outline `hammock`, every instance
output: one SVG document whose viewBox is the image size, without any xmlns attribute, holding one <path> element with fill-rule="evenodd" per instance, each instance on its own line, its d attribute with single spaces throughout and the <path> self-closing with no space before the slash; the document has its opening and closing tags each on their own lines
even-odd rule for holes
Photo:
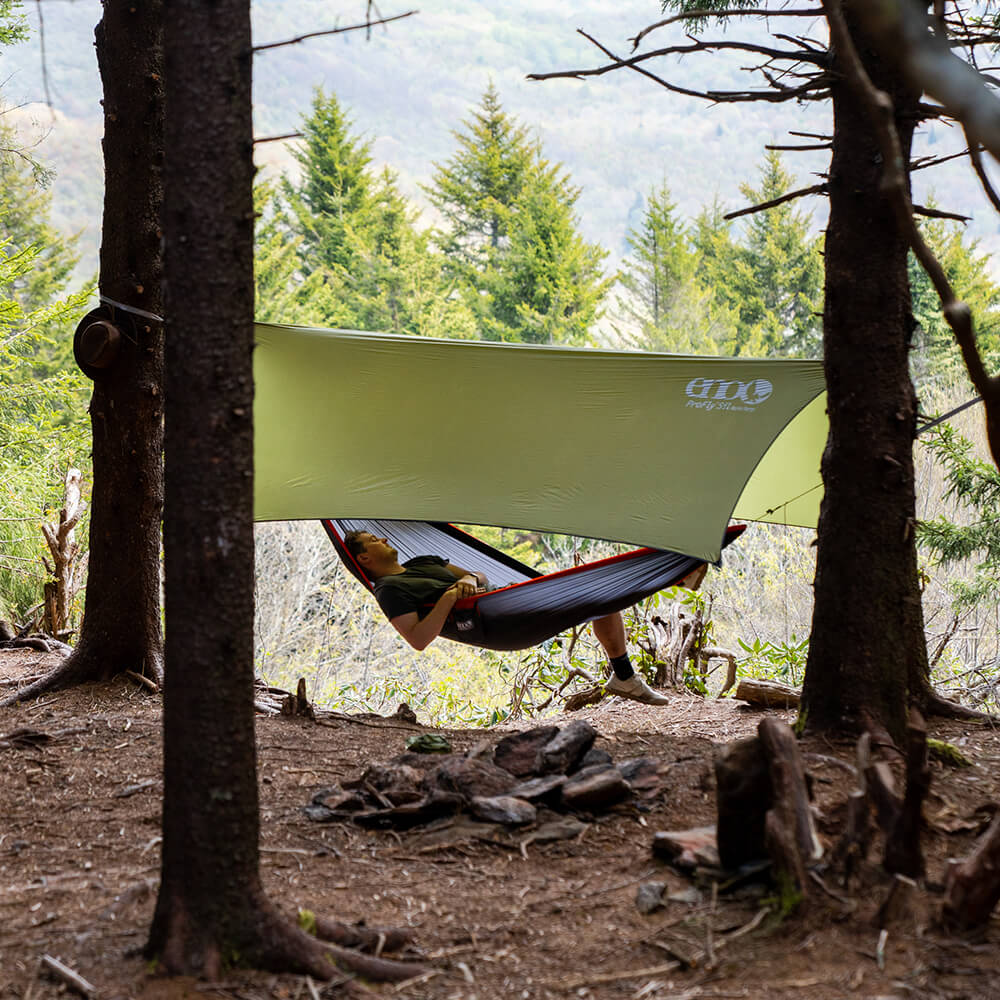
<svg viewBox="0 0 1000 1000">
<path fill-rule="evenodd" d="M 398 550 L 400 563 L 419 555 L 438 555 L 467 570 L 484 572 L 494 590 L 458 601 L 440 634 L 452 640 L 493 650 L 518 650 L 532 647 L 566 630 L 623 609 L 656 592 L 678 583 L 704 563 L 704 559 L 652 548 L 641 548 L 586 564 L 543 575 L 449 523 L 395 520 L 327 519 L 322 522 L 338 554 L 348 570 L 372 593 L 374 585 L 343 544 L 343 537 L 352 530 L 363 530 L 386 539 Z M 745 524 L 728 527 L 722 545 L 728 545 L 745 530 Z"/>
</svg>

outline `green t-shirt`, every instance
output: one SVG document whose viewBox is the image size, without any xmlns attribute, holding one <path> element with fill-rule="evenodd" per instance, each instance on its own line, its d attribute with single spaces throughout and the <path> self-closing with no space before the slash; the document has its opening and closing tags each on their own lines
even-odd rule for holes
<svg viewBox="0 0 1000 1000">
<path fill-rule="evenodd" d="M 388 620 L 415 611 L 421 619 L 428 613 L 444 592 L 456 583 L 456 577 L 447 567 L 447 560 L 438 556 L 419 556 L 404 562 L 404 573 L 380 577 L 374 584 L 374 594 Z"/>
</svg>

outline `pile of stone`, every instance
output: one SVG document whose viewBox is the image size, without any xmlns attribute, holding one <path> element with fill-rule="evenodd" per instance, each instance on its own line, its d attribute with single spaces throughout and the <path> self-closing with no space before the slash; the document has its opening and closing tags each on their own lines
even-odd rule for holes
<svg viewBox="0 0 1000 1000">
<path fill-rule="evenodd" d="M 648 758 L 629 759 L 616 764 L 609 753 L 593 745 L 598 732 L 586 721 L 576 720 L 563 727 L 543 726 L 509 735 L 494 745 L 486 743 L 465 754 L 404 753 L 385 763 L 370 764 L 359 778 L 318 792 L 304 811 L 309 818 L 318 822 L 348 821 L 365 827 L 405 829 L 463 812 L 483 821 L 517 827 L 535 823 L 541 808 L 563 813 L 588 814 L 604 812 L 628 802 L 640 805 L 657 795 L 663 787 L 663 764 Z"/>
</svg>

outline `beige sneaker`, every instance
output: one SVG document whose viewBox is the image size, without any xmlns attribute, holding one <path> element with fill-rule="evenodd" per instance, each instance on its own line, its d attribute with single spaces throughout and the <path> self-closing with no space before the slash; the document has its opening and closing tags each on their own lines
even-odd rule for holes
<svg viewBox="0 0 1000 1000">
<path fill-rule="evenodd" d="M 669 699 L 665 696 L 653 691 L 642 679 L 638 674 L 634 675 L 626 680 L 622 680 L 615 676 L 610 679 L 604 688 L 606 693 L 647 704 L 658 705 L 665 705 L 669 703 Z"/>
</svg>

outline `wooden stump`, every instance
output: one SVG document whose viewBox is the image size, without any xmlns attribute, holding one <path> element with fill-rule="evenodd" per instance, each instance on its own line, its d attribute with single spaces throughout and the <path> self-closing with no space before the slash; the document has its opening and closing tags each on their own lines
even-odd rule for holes
<svg viewBox="0 0 1000 1000">
<path fill-rule="evenodd" d="M 922 878 L 925 868 L 921 845 L 922 806 L 930 785 L 931 777 L 928 761 L 926 724 L 918 711 L 913 708 L 910 712 L 907 729 L 906 784 L 903 800 L 895 820 L 888 831 L 883 867 L 890 873 L 896 873 L 915 879 Z"/>
<path fill-rule="evenodd" d="M 991 912 L 1000 900 L 1000 812 L 998 812 L 989 828 L 976 846 L 972 854 L 963 862 L 953 861 L 946 872 L 945 885 L 945 899 L 942 912 L 943 921 L 951 926 L 968 929 L 981 926 L 989 921 Z"/>
<path fill-rule="evenodd" d="M 721 749 L 715 762 L 717 820 L 717 839 L 720 861 L 726 869 L 735 869 L 748 862 L 767 858 L 765 842 L 765 816 L 772 803 L 772 791 L 767 759 L 760 741 L 756 736 L 729 743 Z"/>
</svg>

